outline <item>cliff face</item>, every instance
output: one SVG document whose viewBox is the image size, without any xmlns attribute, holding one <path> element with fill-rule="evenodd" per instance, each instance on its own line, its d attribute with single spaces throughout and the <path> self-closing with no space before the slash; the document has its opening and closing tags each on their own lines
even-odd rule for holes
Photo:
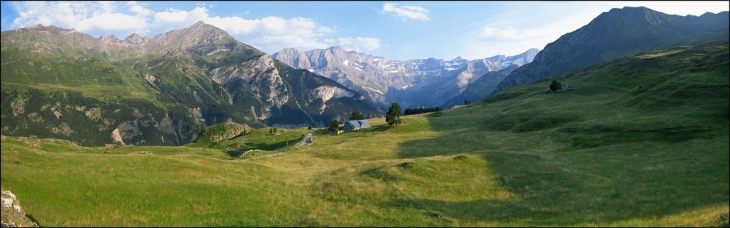
<svg viewBox="0 0 730 228">
<path fill-rule="evenodd" d="M 271 126 L 323 126 L 333 119 L 345 119 L 352 111 L 359 111 L 371 117 L 379 117 L 384 113 L 357 92 L 308 71 L 297 70 L 250 46 L 237 41 L 225 32 L 213 26 L 199 22 L 188 28 L 167 32 L 151 38 L 132 34 L 123 40 L 107 35 L 96 38 L 68 29 L 40 26 L 2 32 L 3 113 L 2 134 L 24 136 L 57 137 L 74 141 L 84 145 L 99 145 L 118 142 L 141 145 L 180 145 L 194 140 L 205 126 L 230 120 L 256 127 Z M 75 108 L 84 106 L 83 113 L 93 109 L 95 118 L 73 115 Z M 44 84 L 61 90 L 50 90 Z"/>
<path fill-rule="evenodd" d="M 699 17 L 691 15 L 687 16 L 669 15 L 643 7 L 626 7 L 622 9 L 615 9 L 602 13 L 588 24 L 577 30 L 562 36 L 557 40 L 547 45 L 535 58 L 533 62 L 522 67 L 509 74 L 497 87 L 493 94 L 514 85 L 530 82 L 567 73 L 576 72 L 596 63 L 614 58 L 636 54 L 645 51 L 669 48 L 680 45 L 697 43 L 697 39 L 714 33 L 728 27 L 728 12 L 722 12 L 717 14 L 707 13 Z M 728 39 L 726 31 L 724 37 L 718 37 Z"/>
<path fill-rule="evenodd" d="M 303 69 L 334 80 L 343 85 L 364 95 L 370 100 L 382 107 L 386 107 L 393 102 L 397 102 L 405 107 L 418 106 L 434 106 L 439 105 L 464 91 L 468 85 L 487 73 L 497 71 L 514 64 L 520 66 L 530 62 L 539 50 L 531 49 L 524 53 L 516 56 L 509 56 L 500 55 L 488 58 L 468 61 L 459 57 L 448 61 L 432 58 L 403 61 L 395 60 L 389 60 L 379 57 L 345 50 L 336 46 L 325 49 L 319 49 L 303 52 L 288 48 L 272 55 L 277 59 L 296 68 Z"/>
</svg>

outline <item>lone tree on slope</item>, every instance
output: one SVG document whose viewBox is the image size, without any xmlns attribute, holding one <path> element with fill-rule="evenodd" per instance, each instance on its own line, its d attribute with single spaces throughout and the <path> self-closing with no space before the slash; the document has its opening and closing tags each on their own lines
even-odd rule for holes
<svg viewBox="0 0 730 228">
<path fill-rule="evenodd" d="M 561 89 L 562 85 L 558 82 L 555 80 L 553 80 L 549 87 L 551 91 L 556 92 Z"/>
<path fill-rule="evenodd" d="M 396 125 L 396 126 L 401 123 L 400 117 L 401 115 L 401 109 L 398 103 L 392 103 L 387 113 L 386 114 L 386 121 L 389 125 L 390 126 Z"/>
</svg>

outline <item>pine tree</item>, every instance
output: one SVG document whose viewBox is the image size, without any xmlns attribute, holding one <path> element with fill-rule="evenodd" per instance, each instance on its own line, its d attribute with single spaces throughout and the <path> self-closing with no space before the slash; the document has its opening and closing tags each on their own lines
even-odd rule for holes
<svg viewBox="0 0 730 228">
<path fill-rule="evenodd" d="M 390 126 L 396 125 L 396 126 L 401 123 L 400 117 L 401 115 L 401 109 L 398 103 L 392 103 L 387 113 L 386 114 L 386 121 L 389 125 Z"/>
<path fill-rule="evenodd" d="M 328 129 L 332 131 L 337 131 L 339 128 L 339 123 L 340 125 L 339 121 L 335 120 L 332 120 L 330 124 L 330 127 Z"/>
</svg>

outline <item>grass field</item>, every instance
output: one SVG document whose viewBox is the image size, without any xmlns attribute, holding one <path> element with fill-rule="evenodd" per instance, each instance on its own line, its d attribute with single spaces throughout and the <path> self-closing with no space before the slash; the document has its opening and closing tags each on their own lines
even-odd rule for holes
<svg viewBox="0 0 730 228">
<path fill-rule="evenodd" d="M 434 113 L 404 116 L 402 125 L 390 129 L 383 119 L 370 119 L 371 128 L 339 135 L 315 134 L 312 145 L 294 150 L 280 143 L 298 139 L 307 129 L 291 130 L 279 136 L 265 136 L 269 129 L 256 129 L 254 133 L 212 146 L 85 148 L 58 140 L 6 137 L 2 139 L 2 187 L 16 193 L 26 212 L 42 226 L 703 226 L 710 225 L 729 209 L 730 152 L 728 110 L 730 87 L 728 83 L 727 48 L 726 44 L 625 58 L 557 79 L 564 84 L 570 84 L 575 90 L 561 93 L 547 92 L 549 80 L 514 87 L 469 105 Z M 235 143 L 244 142 L 251 147 L 277 149 L 290 154 L 248 161 L 231 155 Z M 668 71 L 673 65 L 684 67 Z"/>
</svg>

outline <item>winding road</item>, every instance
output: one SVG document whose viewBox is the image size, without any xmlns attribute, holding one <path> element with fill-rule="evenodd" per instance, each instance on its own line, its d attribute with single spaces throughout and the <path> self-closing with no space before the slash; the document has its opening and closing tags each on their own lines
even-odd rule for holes
<svg viewBox="0 0 730 228">
<path fill-rule="evenodd" d="M 301 144 L 296 147 L 297 148 L 304 146 L 306 146 L 306 145 L 311 143 L 311 138 L 312 136 L 315 131 L 313 130 L 311 130 L 308 134 L 308 135 Z"/>
</svg>

